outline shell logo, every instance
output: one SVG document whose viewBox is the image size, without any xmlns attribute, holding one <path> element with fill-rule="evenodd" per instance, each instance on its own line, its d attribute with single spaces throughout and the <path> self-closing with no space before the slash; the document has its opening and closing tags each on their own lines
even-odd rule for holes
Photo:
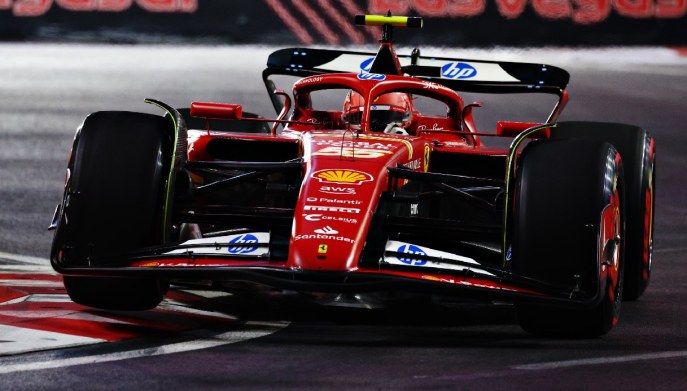
<svg viewBox="0 0 687 391">
<path fill-rule="evenodd" d="M 358 185 L 364 182 L 368 182 L 373 180 L 373 178 L 370 174 L 352 170 L 321 170 L 313 173 L 312 177 L 321 181 L 319 182 L 345 184 L 354 184 Z"/>
</svg>

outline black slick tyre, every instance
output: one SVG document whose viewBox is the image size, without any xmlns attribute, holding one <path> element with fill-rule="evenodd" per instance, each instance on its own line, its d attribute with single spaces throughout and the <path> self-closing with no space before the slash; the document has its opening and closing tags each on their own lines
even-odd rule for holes
<svg viewBox="0 0 687 391">
<path fill-rule="evenodd" d="M 624 223 L 623 171 L 619 153 L 609 143 L 587 140 L 555 140 L 533 142 L 524 149 L 518 171 L 514 215 L 514 228 L 512 268 L 513 272 L 560 288 L 585 305 L 567 306 L 562 299 L 560 305 L 527 303 L 516 304 L 517 321 L 525 331 L 537 335 L 576 338 L 597 337 L 605 334 L 613 328 L 618 320 L 623 289 L 624 253 L 623 247 Z"/>
<path fill-rule="evenodd" d="M 644 293 L 650 282 L 652 266 L 655 183 L 655 140 L 646 130 L 636 126 L 614 123 L 584 122 L 561 122 L 552 133 L 552 137 L 556 138 L 597 140 L 611 143 L 619 152 L 622 158 L 625 177 L 626 211 L 626 254 L 625 283 L 623 300 L 636 300 Z"/>
<path fill-rule="evenodd" d="M 172 153 L 171 126 L 167 118 L 148 114 L 125 112 L 97 112 L 87 117 L 76 135 L 69 163 L 61 212 L 53 241 L 51 260 L 56 268 L 67 271 L 64 281 L 67 291 L 74 302 L 97 308 L 121 310 L 141 310 L 155 307 L 162 299 L 168 283 L 149 278 L 136 279 L 106 277 L 70 276 L 67 270 L 71 267 L 88 268 L 116 264 L 116 256 L 139 248 L 162 244 L 162 220 L 164 205 L 164 187 L 167 177 Z"/>
</svg>

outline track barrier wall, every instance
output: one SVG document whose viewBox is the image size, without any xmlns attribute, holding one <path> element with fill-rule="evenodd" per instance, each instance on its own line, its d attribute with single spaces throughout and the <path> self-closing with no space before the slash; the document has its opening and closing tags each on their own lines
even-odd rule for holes
<svg viewBox="0 0 687 391">
<path fill-rule="evenodd" d="M 326 0 L 297 0 L 289 1 L 267 0 L 0 0 L 0 41 L 51 41 L 132 43 L 176 43 L 180 42 L 217 44 L 344 45 L 376 42 L 379 34 L 375 29 L 352 26 L 353 15 L 364 13 L 425 16 L 425 28 L 418 31 L 396 31 L 398 41 L 414 45 L 453 46 L 597 46 L 620 45 L 683 46 L 687 44 L 687 0 Z"/>
</svg>

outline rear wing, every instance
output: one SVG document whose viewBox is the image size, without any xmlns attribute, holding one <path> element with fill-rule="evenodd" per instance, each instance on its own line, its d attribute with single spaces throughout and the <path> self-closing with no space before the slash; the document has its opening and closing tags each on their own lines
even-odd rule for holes
<svg viewBox="0 0 687 391">
<path fill-rule="evenodd" d="M 556 119 L 567 99 L 566 87 L 569 81 L 569 73 L 561 68 L 544 64 L 490 61 L 454 58 L 421 56 L 418 49 L 414 49 L 412 55 L 397 55 L 401 70 L 405 74 L 444 85 L 456 91 L 484 93 L 544 93 L 557 95 L 559 100 L 550 116 L 550 120 Z M 298 76 L 303 77 L 326 73 L 351 72 L 366 74 L 370 72 L 377 53 L 304 48 L 286 48 L 274 52 L 268 57 L 267 67 L 263 72 L 263 79 L 278 112 L 282 104 L 273 93 L 274 86 L 268 78 L 274 74 Z M 376 70 L 374 73 L 383 73 Z"/>
<path fill-rule="evenodd" d="M 428 77 L 445 83 L 470 84 L 482 84 L 495 86 L 516 85 L 527 87 L 553 87 L 564 90 L 569 80 L 568 72 L 560 68 L 544 64 L 504 62 L 438 57 L 425 57 L 419 55 L 419 50 L 415 49 L 414 55 L 397 55 L 403 71 L 411 76 Z M 314 74 L 344 72 L 369 72 L 376 53 L 303 48 L 288 48 L 274 51 L 268 58 L 267 64 L 268 70 L 281 71 L 288 74 L 308 76 Z"/>
</svg>

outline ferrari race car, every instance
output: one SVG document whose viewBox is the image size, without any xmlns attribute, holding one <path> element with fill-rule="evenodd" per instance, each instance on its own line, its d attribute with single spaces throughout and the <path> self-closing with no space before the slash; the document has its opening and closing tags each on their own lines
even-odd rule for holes
<svg viewBox="0 0 687 391">
<path fill-rule="evenodd" d="M 64 196 L 53 217 L 52 267 L 62 275 L 72 301 L 100 309 L 149 310 L 160 303 L 172 281 L 209 281 L 214 288 L 230 290 L 238 283 L 302 293 L 348 306 L 366 306 L 374 299 L 379 307 L 396 294 L 513 303 L 521 327 L 532 334 L 580 337 L 602 336 L 617 324 L 621 300 L 636 300 L 648 286 L 651 272 L 655 167 L 655 141 L 647 131 L 635 126 L 611 123 L 557 121 L 567 101 L 568 72 L 550 65 L 421 56 L 417 48 L 408 55 L 396 55 L 392 40 L 394 27 L 422 27 L 421 17 L 357 16 L 355 24 L 381 26 L 382 36 L 378 53 L 302 48 L 279 49 L 270 55 L 262 77 L 278 116 L 269 119 L 245 112 L 240 104 L 196 102 L 181 110 L 151 99 L 163 115 L 105 110 L 89 115 L 77 130 L 67 169 Z M 464 102 L 466 94 L 524 94 L 552 96 L 555 103 L 547 117 L 533 122 L 499 120 L 494 128 L 480 129 L 473 111 L 482 104 Z M 291 94 L 275 87 L 279 80 L 296 79 Z"/>
</svg>

